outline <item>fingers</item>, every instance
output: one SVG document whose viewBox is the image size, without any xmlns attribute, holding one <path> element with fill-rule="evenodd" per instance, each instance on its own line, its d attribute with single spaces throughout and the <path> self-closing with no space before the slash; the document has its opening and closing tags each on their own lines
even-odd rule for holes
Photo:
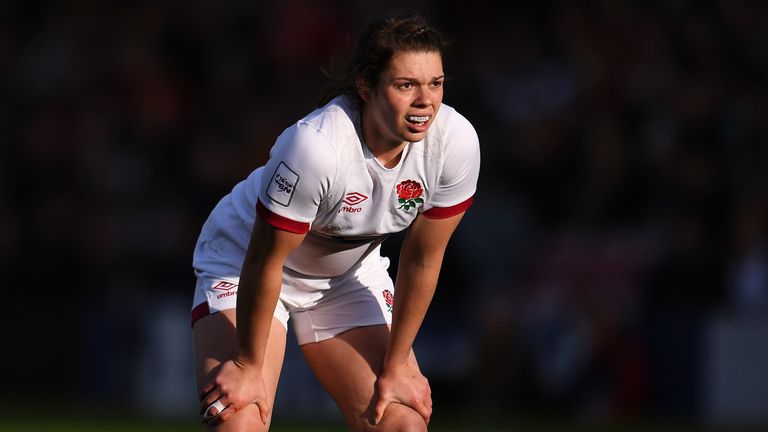
<svg viewBox="0 0 768 432">
<path fill-rule="evenodd" d="M 232 405 L 226 405 L 223 398 L 219 399 L 208 405 L 202 414 L 203 415 L 202 422 L 208 424 L 217 424 L 226 421 L 239 411 Z M 270 409 L 267 403 L 261 400 L 252 402 L 259 410 L 260 419 L 264 425 L 268 425 L 270 412 Z"/>
<path fill-rule="evenodd" d="M 211 391 L 201 399 L 200 409 L 199 413 L 203 414 L 216 402 L 220 402 L 227 406 L 228 402 L 227 398 L 221 392 L 216 390 Z"/>
<path fill-rule="evenodd" d="M 268 424 L 268 419 L 270 414 L 269 410 L 269 406 L 262 400 L 257 400 L 252 402 L 257 406 L 260 412 L 260 416 L 263 423 L 266 425 Z"/>
<path fill-rule="evenodd" d="M 221 416 L 228 409 L 220 400 L 216 400 L 215 402 L 208 406 L 203 415 L 202 423 L 210 423 L 214 421 Z"/>
<path fill-rule="evenodd" d="M 199 414 L 204 414 L 211 406 L 215 401 L 219 400 L 221 396 L 220 393 L 215 391 L 219 385 L 215 381 L 211 381 L 200 389 L 198 396 L 200 403 L 200 407 Z"/>
<path fill-rule="evenodd" d="M 428 407 L 424 402 L 418 401 L 409 406 L 416 411 L 424 419 L 427 424 L 431 416 L 432 410 L 431 406 Z"/>
<path fill-rule="evenodd" d="M 229 405 L 224 408 L 224 410 L 219 413 L 218 418 L 214 418 L 210 423 L 214 423 L 214 424 L 227 421 L 238 412 L 233 405 Z"/>
<path fill-rule="evenodd" d="M 203 386 L 199 392 L 198 399 L 202 401 L 211 391 L 213 391 L 216 386 L 215 382 L 211 382 Z"/>
<path fill-rule="evenodd" d="M 229 398 L 218 385 L 216 381 L 214 381 L 201 388 L 200 395 L 201 400 L 199 413 L 203 416 L 202 423 L 214 424 L 225 420 L 233 415 L 237 409 L 230 402 Z"/>
<path fill-rule="evenodd" d="M 213 402 L 212 404 L 208 406 L 203 414 L 202 422 L 206 424 L 213 425 L 226 421 L 239 411 L 232 405 L 228 405 L 224 403 L 223 398 Z"/>
<path fill-rule="evenodd" d="M 427 395 L 425 401 L 414 401 L 408 404 L 404 404 L 418 413 L 428 425 L 430 420 L 432 412 L 432 403 L 431 396 Z M 374 425 L 378 425 L 381 421 L 387 408 L 392 402 L 387 400 L 379 399 L 374 408 L 374 414 L 371 420 Z"/>
<path fill-rule="evenodd" d="M 390 401 L 383 398 L 378 398 L 378 399 L 374 407 L 373 424 L 376 425 L 380 422 L 383 416 L 384 412 L 390 403 Z"/>
</svg>

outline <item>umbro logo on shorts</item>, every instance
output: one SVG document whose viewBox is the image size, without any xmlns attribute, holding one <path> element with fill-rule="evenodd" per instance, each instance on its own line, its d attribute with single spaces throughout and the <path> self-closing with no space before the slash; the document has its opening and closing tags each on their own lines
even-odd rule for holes
<svg viewBox="0 0 768 432">
<path fill-rule="evenodd" d="M 238 287 L 238 284 L 230 282 L 222 281 L 220 281 L 211 288 L 215 290 L 225 291 L 229 291 Z"/>
<path fill-rule="evenodd" d="M 237 290 L 238 284 L 232 282 L 218 281 L 212 288 L 213 290 L 222 291 L 222 292 L 216 295 L 216 299 L 221 299 L 226 297 L 235 296 L 237 295 Z"/>
</svg>

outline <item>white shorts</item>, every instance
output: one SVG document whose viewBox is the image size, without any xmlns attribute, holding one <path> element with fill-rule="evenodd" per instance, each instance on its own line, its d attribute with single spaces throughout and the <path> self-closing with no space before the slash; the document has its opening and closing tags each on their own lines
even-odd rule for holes
<svg viewBox="0 0 768 432">
<path fill-rule="evenodd" d="M 360 263 L 342 275 L 330 278 L 306 276 L 284 268 L 281 292 L 273 315 L 286 327 L 290 318 L 299 345 L 328 339 L 353 328 L 374 325 L 391 324 L 394 287 L 388 272 L 389 259 L 381 256 L 379 247 Z M 192 323 L 203 316 L 223 310 L 236 308 L 239 275 L 251 229 L 239 216 L 233 214 L 228 220 L 208 220 L 204 226 L 194 253 L 194 266 L 197 280 L 192 309 Z"/>
</svg>

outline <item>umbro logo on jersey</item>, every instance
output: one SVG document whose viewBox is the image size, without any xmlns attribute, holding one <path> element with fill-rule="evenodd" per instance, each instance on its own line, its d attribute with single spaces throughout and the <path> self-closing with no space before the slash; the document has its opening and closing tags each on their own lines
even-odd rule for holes
<svg viewBox="0 0 768 432">
<path fill-rule="evenodd" d="M 353 207 L 359 204 L 368 199 L 367 195 L 357 192 L 351 192 L 346 194 L 342 201 L 344 203 L 348 205 L 340 208 L 337 213 L 343 213 L 341 212 L 352 213 L 360 213 L 363 209 L 359 207 Z"/>
<path fill-rule="evenodd" d="M 352 206 L 356 205 L 364 201 L 369 198 L 367 196 L 358 192 L 351 192 L 346 194 L 342 202 Z"/>
</svg>

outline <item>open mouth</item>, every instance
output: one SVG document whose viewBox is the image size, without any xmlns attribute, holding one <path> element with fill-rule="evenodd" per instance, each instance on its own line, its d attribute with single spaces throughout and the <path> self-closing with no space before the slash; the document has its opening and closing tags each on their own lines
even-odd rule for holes
<svg viewBox="0 0 768 432">
<path fill-rule="evenodd" d="M 406 117 L 406 120 L 410 123 L 416 126 L 422 126 L 428 122 L 430 120 L 431 116 L 427 115 L 421 116 L 410 115 Z"/>
</svg>

